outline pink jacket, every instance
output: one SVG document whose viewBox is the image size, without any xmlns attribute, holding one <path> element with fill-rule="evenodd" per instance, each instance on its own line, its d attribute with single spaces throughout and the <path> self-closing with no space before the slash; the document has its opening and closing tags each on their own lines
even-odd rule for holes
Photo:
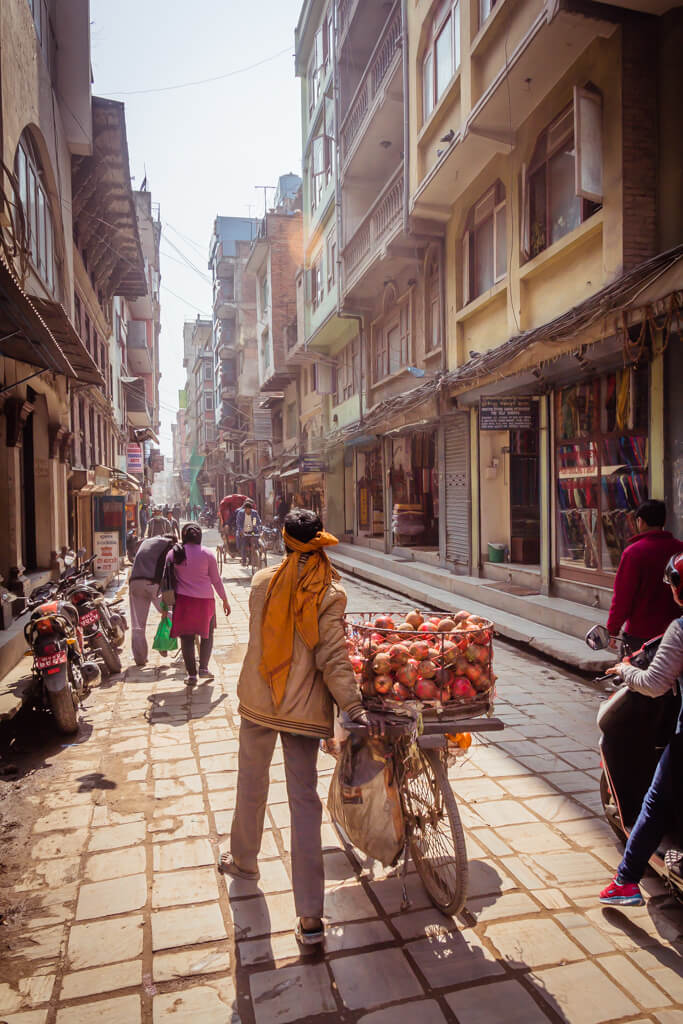
<svg viewBox="0 0 683 1024">
<path fill-rule="evenodd" d="M 223 602 L 228 599 L 218 570 L 215 556 L 212 551 L 202 546 L 194 544 L 185 544 L 186 561 L 179 565 L 175 565 L 176 584 L 176 593 L 185 596 L 200 598 L 212 598 L 214 589 Z M 166 562 L 171 561 L 174 555 L 171 550 L 167 556 Z"/>
</svg>

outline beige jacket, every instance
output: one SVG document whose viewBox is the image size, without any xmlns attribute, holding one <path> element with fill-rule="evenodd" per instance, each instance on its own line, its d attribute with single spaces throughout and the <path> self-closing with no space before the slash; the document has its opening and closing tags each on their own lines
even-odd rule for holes
<svg viewBox="0 0 683 1024">
<path fill-rule="evenodd" d="M 332 582 L 321 603 L 319 618 L 319 642 L 314 650 L 310 651 L 295 632 L 293 656 L 284 697 L 278 709 L 274 707 L 270 687 L 259 671 L 262 647 L 261 629 L 266 592 L 276 567 L 260 570 L 253 578 L 249 599 L 250 627 L 248 647 L 238 682 L 239 713 L 248 720 L 275 730 L 326 738 L 333 735 L 334 703 L 346 711 L 362 706 L 360 696 L 346 650 L 343 618 L 346 606 L 346 593 L 337 581 Z"/>
</svg>

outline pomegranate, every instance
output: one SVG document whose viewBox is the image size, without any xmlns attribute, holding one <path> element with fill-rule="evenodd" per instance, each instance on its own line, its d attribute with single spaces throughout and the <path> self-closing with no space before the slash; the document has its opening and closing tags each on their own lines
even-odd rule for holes
<svg viewBox="0 0 683 1024">
<path fill-rule="evenodd" d="M 374 658 L 372 663 L 373 671 L 378 675 L 385 675 L 391 671 L 391 660 L 388 653 L 377 653 Z"/>
<path fill-rule="evenodd" d="M 452 617 L 455 624 L 458 624 L 469 618 L 469 612 L 462 610 L 455 613 Z"/>
<path fill-rule="evenodd" d="M 430 634 L 433 632 L 434 626 L 432 623 L 427 622 L 423 622 L 417 629 L 417 633 L 418 632 L 425 634 Z"/>
<path fill-rule="evenodd" d="M 458 677 L 454 680 L 451 689 L 454 697 L 459 697 L 468 699 L 472 699 L 475 695 L 475 691 L 468 678 Z"/>
<path fill-rule="evenodd" d="M 378 616 L 373 623 L 375 629 L 380 630 L 391 630 L 395 629 L 395 625 L 393 619 L 389 616 Z"/>
<path fill-rule="evenodd" d="M 429 651 L 429 658 L 432 660 L 439 661 L 441 658 L 441 651 L 440 647 L 434 646 L 430 646 Z"/>
<path fill-rule="evenodd" d="M 432 679 L 435 677 L 437 670 L 437 666 L 432 660 L 424 660 L 420 662 L 419 669 L 419 677 L 425 679 Z"/>
<path fill-rule="evenodd" d="M 392 668 L 396 669 L 408 662 L 410 655 L 408 647 L 400 643 L 398 644 L 394 644 L 389 650 L 388 655 L 390 659 Z"/>
<path fill-rule="evenodd" d="M 397 681 L 394 684 L 392 688 L 392 692 L 395 698 L 402 701 L 413 698 L 412 690 L 401 683 Z"/>
<path fill-rule="evenodd" d="M 396 679 L 405 686 L 412 688 L 415 684 L 418 678 L 419 668 L 419 662 L 414 659 L 409 659 L 407 663 L 399 667 L 396 673 Z"/>
<path fill-rule="evenodd" d="M 393 632 L 386 635 L 384 639 L 386 644 L 393 645 L 400 643 L 401 639 L 400 635 L 396 632 Z"/>
<path fill-rule="evenodd" d="M 370 638 L 372 643 L 379 645 L 383 643 L 385 638 L 381 633 L 373 632 Z"/>
<path fill-rule="evenodd" d="M 411 657 L 421 661 L 427 659 L 429 655 L 429 644 L 423 640 L 415 641 L 410 645 L 409 652 Z"/>
<path fill-rule="evenodd" d="M 416 608 L 415 610 L 406 615 L 405 618 L 406 623 L 409 623 L 412 629 L 416 630 L 424 622 L 424 618 Z"/>
<path fill-rule="evenodd" d="M 436 684 L 442 687 L 450 687 L 455 677 L 454 673 L 449 668 L 438 668 L 434 677 Z"/>
<path fill-rule="evenodd" d="M 426 700 L 434 700 L 438 698 L 439 692 L 437 688 L 430 680 L 424 679 L 419 679 L 416 685 L 414 692 L 419 699 Z"/>
<path fill-rule="evenodd" d="M 364 662 L 363 658 L 357 655 L 352 655 L 349 659 L 353 670 L 355 674 L 360 674 L 363 668 Z"/>
<path fill-rule="evenodd" d="M 377 675 L 374 680 L 374 687 L 376 692 L 383 695 L 389 693 L 392 688 L 394 682 L 393 677 L 389 674 L 383 674 L 381 675 Z"/>
<path fill-rule="evenodd" d="M 480 679 L 482 674 L 481 669 L 478 665 L 473 665 L 469 664 L 467 668 L 465 674 L 469 681 L 476 686 Z"/>
<path fill-rule="evenodd" d="M 453 619 L 449 617 L 441 619 L 438 623 L 438 630 L 441 632 L 450 632 L 455 628 L 455 623 Z"/>
<path fill-rule="evenodd" d="M 410 634 L 414 631 L 413 625 L 406 621 L 399 624 L 397 628 L 397 632 L 405 639 Z"/>
</svg>

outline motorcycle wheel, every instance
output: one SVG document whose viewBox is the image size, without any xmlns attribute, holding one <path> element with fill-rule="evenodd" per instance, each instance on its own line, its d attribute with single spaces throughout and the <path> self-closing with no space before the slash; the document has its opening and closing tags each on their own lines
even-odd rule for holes
<svg viewBox="0 0 683 1024">
<path fill-rule="evenodd" d="M 606 774 L 603 769 L 600 779 L 600 795 L 606 821 L 623 846 L 626 838 L 621 828 L 615 823 L 614 816 L 616 813 L 616 805 L 611 791 L 609 785 Z"/>
<path fill-rule="evenodd" d="M 93 639 L 93 647 L 99 650 L 103 660 L 107 675 L 112 675 L 121 671 L 121 661 L 118 653 L 103 634 L 101 634 Z"/>
<path fill-rule="evenodd" d="M 114 645 L 119 648 L 123 646 L 125 639 L 125 630 L 126 628 L 125 621 L 119 613 L 112 613 L 110 617 L 112 629 Z"/>
<path fill-rule="evenodd" d="M 68 681 L 67 685 L 57 692 L 48 691 L 48 697 L 51 709 L 58 729 L 61 733 L 68 734 L 75 733 L 78 729 L 78 719 L 73 692 Z"/>
</svg>

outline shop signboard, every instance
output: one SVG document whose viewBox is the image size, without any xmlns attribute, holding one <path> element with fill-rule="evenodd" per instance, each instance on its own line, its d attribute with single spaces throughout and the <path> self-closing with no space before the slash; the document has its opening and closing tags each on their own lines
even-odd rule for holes
<svg viewBox="0 0 683 1024">
<path fill-rule="evenodd" d="M 138 443 L 129 443 L 127 446 L 127 472 L 134 474 L 143 474 L 143 455 L 142 446 Z"/>
<path fill-rule="evenodd" d="M 117 531 L 94 532 L 94 549 L 95 559 L 94 568 L 96 573 L 108 574 L 118 572 L 119 566 L 119 535 Z"/>
<path fill-rule="evenodd" d="M 536 411 L 536 403 L 533 398 L 520 396 L 500 397 L 492 397 L 482 396 L 480 400 L 480 409 L 479 422 L 480 430 L 494 431 L 505 430 L 522 430 L 535 429 L 537 424 Z"/>
<path fill-rule="evenodd" d="M 322 473 L 327 472 L 327 462 L 323 457 L 315 455 L 302 455 L 300 458 L 300 473 Z"/>
</svg>

